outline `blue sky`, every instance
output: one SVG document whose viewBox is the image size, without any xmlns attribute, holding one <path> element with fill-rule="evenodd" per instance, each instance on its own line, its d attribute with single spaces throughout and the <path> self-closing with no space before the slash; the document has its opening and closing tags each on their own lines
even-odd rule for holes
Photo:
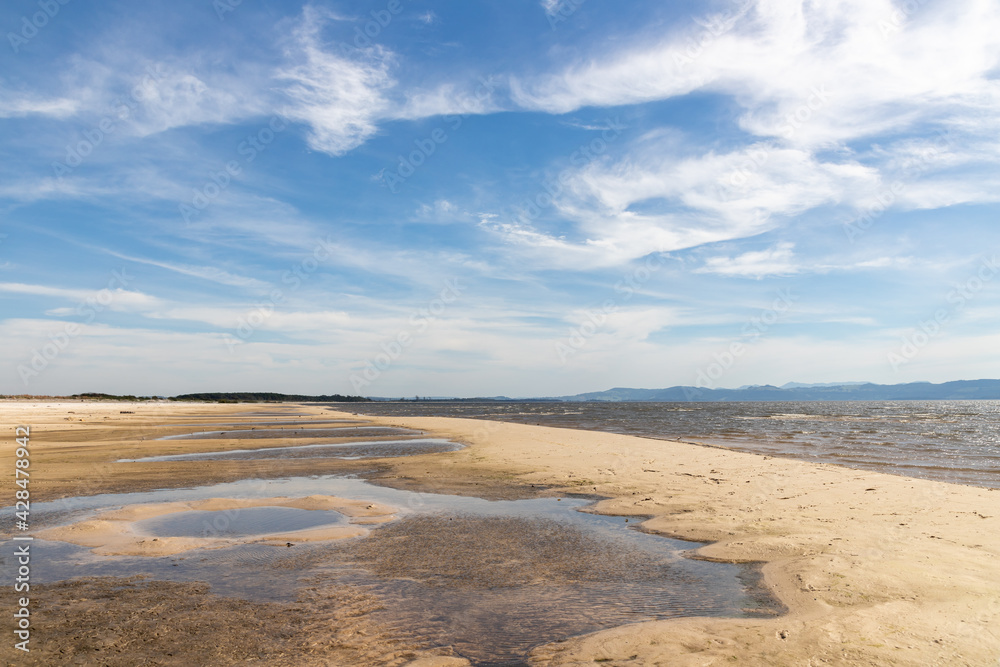
<svg viewBox="0 0 1000 667">
<path fill-rule="evenodd" d="M 271 391 L 376 395 L 558 395 L 611 388 L 872 380 L 885 383 L 1000 377 L 1000 227 L 1000 5 L 990 0 L 870 0 L 626 3 L 597 0 L 301 2 L 208 0 L 155 3 L 16 0 L 0 10 L 0 338 L 0 393 Z"/>
</svg>

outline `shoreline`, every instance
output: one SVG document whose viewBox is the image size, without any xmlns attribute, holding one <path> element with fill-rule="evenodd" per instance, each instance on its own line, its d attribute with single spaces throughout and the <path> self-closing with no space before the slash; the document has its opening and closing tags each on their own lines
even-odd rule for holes
<svg viewBox="0 0 1000 667">
<path fill-rule="evenodd" d="M 731 450 L 836 465 L 861 470 L 990 488 L 1000 488 L 1000 449 L 985 434 L 992 429 L 991 408 L 999 407 L 996 401 L 978 416 L 950 417 L 949 410 L 957 401 L 872 402 L 844 401 L 804 402 L 759 401 L 727 403 L 638 403 L 594 402 L 547 404 L 528 402 L 496 404 L 488 403 L 443 403 L 435 410 L 431 405 L 405 402 L 364 404 L 350 408 L 365 416 L 432 417 L 469 418 L 582 430 L 588 430 L 719 447 Z"/>
<path fill-rule="evenodd" d="M 1000 627 L 1000 526 L 999 495 L 992 489 L 939 482 L 677 442 L 563 428 L 455 418 L 365 416 L 375 423 L 424 429 L 471 445 L 450 457 L 486 474 L 508 473 L 519 481 L 549 487 L 549 493 L 580 491 L 609 497 L 593 509 L 606 514 L 655 517 L 642 523 L 643 530 L 708 544 L 696 550 L 697 556 L 727 562 L 763 562 L 764 582 L 790 612 L 777 619 L 680 619 L 625 626 L 535 649 L 533 665 L 583 664 L 598 658 L 625 665 L 634 654 L 639 664 L 699 665 L 736 660 L 747 665 L 813 664 L 992 665 L 1000 662 L 1000 638 L 992 628 Z M 395 470 L 403 477 L 417 477 L 424 466 L 402 460 Z"/>
<path fill-rule="evenodd" d="M 1000 572 L 1000 496 L 991 489 L 938 482 L 678 442 L 599 432 L 475 419 L 365 416 L 371 424 L 415 428 L 468 445 L 460 451 L 357 463 L 307 459 L 312 474 L 371 471 L 370 482 L 398 488 L 478 496 L 586 494 L 606 497 L 592 508 L 606 514 L 641 517 L 643 530 L 707 544 L 696 550 L 698 557 L 729 562 L 762 562 L 763 582 L 790 611 L 775 619 L 686 618 L 626 625 L 534 649 L 532 665 L 619 664 L 703 665 L 708 664 L 782 665 L 787 664 L 998 665 L 1000 654 Z M 135 442 L 135 438 L 169 415 L 252 418 L 245 411 L 282 409 L 317 418 L 355 417 L 348 406 L 340 413 L 327 406 L 255 404 L 48 404 L 0 401 L 0 412 L 12 435 L 15 422 L 32 424 L 33 468 L 40 472 L 32 491 L 43 501 L 81 490 L 81 476 L 91 476 L 90 495 L 124 487 L 128 476 L 137 490 L 148 481 L 181 488 L 263 473 L 260 465 L 206 466 L 148 464 L 142 476 L 110 459 L 140 448 L 146 456 L 192 447 L 181 440 Z M 267 477 L 302 474 L 302 462 L 268 462 Z M 66 420 L 66 410 L 82 410 L 84 422 Z M 4 475 L 3 494 L 13 498 L 13 479 Z"/>
</svg>

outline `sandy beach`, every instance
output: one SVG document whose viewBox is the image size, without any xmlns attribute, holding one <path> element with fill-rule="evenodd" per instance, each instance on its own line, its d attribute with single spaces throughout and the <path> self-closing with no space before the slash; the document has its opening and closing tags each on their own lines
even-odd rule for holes
<svg viewBox="0 0 1000 667">
<path fill-rule="evenodd" d="M 395 488 L 492 498 L 556 497 L 571 493 L 600 495 L 597 512 L 638 518 L 644 531 L 709 543 L 697 550 L 698 557 L 729 562 L 763 562 L 764 581 L 789 612 L 776 618 L 685 618 L 628 625 L 537 647 L 531 654 L 531 665 L 925 665 L 999 665 L 1000 658 L 1000 493 L 993 490 L 920 480 L 679 443 L 596 432 L 450 418 L 365 417 L 367 424 L 415 429 L 468 445 L 460 451 L 361 461 L 313 459 L 122 463 L 117 460 L 202 451 L 275 446 L 271 440 L 165 440 L 153 438 L 198 430 L 190 423 L 220 418 L 277 420 L 277 416 L 250 417 L 248 413 L 284 412 L 324 419 L 355 419 L 348 406 L 338 413 L 321 406 L 232 405 L 161 403 L 0 402 L 5 435 L 2 493 L 13 504 L 14 425 L 31 426 L 31 501 L 196 485 L 235 480 L 367 471 L 369 481 Z M 459 658 L 406 645 L 367 621 L 359 591 L 338 590 L 317 601 L 316 591 L 309 591 L 267 646 L 268 630 L 249 654 L 224 639 L 208 665 L 264 660 L 270 664 L 409 665 L 420 667 L 468 664 Z M 19 664 L 60 664 L 65 655 L 81 657 L 79 664 L 131 664 L 114 642 L 136 644 L 125 618 L 105 647 L 104 661 L 84 639 L 101 629 L 85 625 L 99 595 L 57 583 L 37 590 L 35 649 Z M 246 617 L 279 616 L 289 610 L 227 601 L 190 585 L 135 581 L 112 595 L 116 605 L 138 611 L 148 604 L 170 609 L 199 598 L 199 612 L 176 620 L 211 617 L 220 636 L 237 636 Z M 144 657 L 165 656 L 168 639 L 144 636 Z M 192 656 L 180 650 L 151 664 L 181 664 Z M 100 587 L 99 582 L 78 582 L 75 587 Z M 43 625 L 46 613 L 61 629 Z M 12 660 L 9 640 L 0 654 Z M 381 516 L 391 510 L 377 507 L 368 513 Z"/>
</svg>

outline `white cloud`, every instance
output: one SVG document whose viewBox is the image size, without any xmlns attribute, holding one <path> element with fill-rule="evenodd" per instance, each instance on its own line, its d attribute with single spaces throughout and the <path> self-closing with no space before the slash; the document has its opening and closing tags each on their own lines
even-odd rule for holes
<svg viewBox="0 0 1000 667">
<path fill-rule="evenodd" d="M 31 95 L 22 95 L 0 90 L 0 118 L 11 118 L 35 115 L 49 116 L 57 118 L 65 118 L 74 114 L 78 111 L 79 105 L 77 101 L 66 98 L 43 98 Z"/>
<path fill-rule="evenodd" d="M 213 66 L 190 60 L 169 68 L 157 65 L 157 78 L 146 77 L 132 89 L 132 95 L 137 98 L 133 103 L 136 109 L 131 120 L 133 131 L 142 136 L 163 132 L 172 128 L 211 123 L 231 123 L 265 113 L 270 105 L 263 81 L 254 81 L 252 72 L 242 72 L 237 76 L 222 75 Z"/>
<path fill-rule="evenodd" d="M 154 266 L 178 273 L 230 286 L 263 289 L 270 287 L 269 283 L 250 277 L 233 274 L 220 268 L 212 266 L 203 266 L 179 264 L 137 257 L 107 250 L 108 254 L 130 261 Z"/>
<path fill-rule="evenodd" d="M 430 204 L 424 203 L 419 205 L 414 214 L 414 219 L 423 223 L 441 223 L 468 222 L 473 216 L 452 202 L 446 199 L 439 199 Z"/>
<path fill-rule="evenodd" d="M 738 151 L 723 154 L 709 153 L 693 156 L 678 155 L 686 149 L 672 142 L 643 137 L 630 156 L 615 163 L 595 162 L 572 175 L 568 186 L 571 196 L 561 200 L 559 205 L 572 214 L 574 204 L 589 203 L 607 216 L 629 214 L 632 206 L 653 200 L 662 199 L 705 214 L 701 225 L 738 223 L 761 215 L 794 215 L 822 204 L 840 202 L 851 197 L 856 189 L 877 186 L 877 171 L 854 162 L 822 162 L 806 151 L 782 147 L 762 142 Z M 649 215 L 632 214 L 633 219 L 653 218 Z"/>
<path fill-rule="evenodd" d="M 913 262 L 913 258 L 909 257 L 878 257 L 873 259 L 860 261 L 848 268 L 872 269 L 893 268 L 906 268 L 912 266 Z"/>
<path fill-rule="evenodd" d="M 307 140 L 312 148 L 333 155 L 341 155 L 361 144 L 377 131 L 377 122 L 390 107 L 385 93 L 396 84 L 388 72 L 393 54 L 378 45 L 363 49 L 351 49 L 351 57 L 323 50 L 320 33 L 326 21 L 335 19 L 334 15 L 312 6 L 305 6 L 301 22 L 293 33 L 287 55 L 295 64 L 279 72 L 279 78 L 288 82 L 283 91 L 290 102 L 282 111 L 289 118 L 307 123 L 312 128 Z"/>
<path fill-rule="evenodd" d="M 794 260 L 794 244 L 789 242 L 783 242 L 768 250 L 747 252 L 735 257 L 714 257 L 707 259 L 704 266 L 695 272 L 700 273 L 711 273 L 728 276 L 749 277 L 759 279 L 766 276 L 779 275 L 791 275 L 799 272 L 800 268 Z"/>
<path fill-rule="evenodd" d="M 557 12 L 561 5 L 563 0 L 541 0 L 541 5 L 546 14 L 553 15 Z"/>
<path fill-rule="evenodd" d="M 497 112 L 504 108 L 495 100 L 495 93 L 500 84 L 495 78 L 480 77 L 477 81 L 460 84 L 448 82 L 431 89 L 416 89 L 406 93 L 406 101 L 399 108 L 386 112 L 389 117 L 401 119 L 417 119 L 435 116 L 485 114 Z"/>
<path fill-rule="evenodd" d="M 20 283 L 0 283 L 0 292 L 31 295 L 63 298 L 68 299 L 73 299 L 81 301 L 94 294 L 92 290 L 84 290 L 35 285 Z"/>
<path fill-rule="evenodd" d="M 1000 59 L 1000 5 L 979 0 L 900 7 L 889 0 L 834 0 L 825 4 L 798 0 L 752 0 L 722 14 L 700 18 L 661 41 L 630 46 L 569 65 L 553 74 L 511 80 L 512 99 L 526 109 L 564 113 L 588 106 L 614 106 L 666 99 L 699 90 L 729 95 L 739 105 L 738 127 L 755 137 L 742 150 L 699 152 L 669 130 L 653 131 L 620 150 L 625 156 L 615 161 L 606 156 L 570 173 L 552 211 L 577 225 L 570 239 L 547 235 L 542 219 L 493 220 L 486 224 L 511 244 L 537 246 L 532 253 L 550 261 L 557 253 L 606 265 L 638 257 L 654 249 L 667 250 L 745 237 L 771 229 L 820 206 L 866 207 L 899 178 L 907 183 L 894 205 L 913 209 L 998 201 L 1000 175 L 969 178 L 946 170 L 975 162 L 994 170 L 1000 150 L 996 137 L 1000 124 L 992 112 L 1000 98 L 1000 85 L 995 76 Z M 884 133 L 892 137 L 867 149 L 862 144 Z M 927 137 L 935 128 L 949 132 L 944 141 Z M 558 7 L 555 0 L 542 7 Z"/>
<path fill-rule="evenodd" d="M 104 45 L 85 56 L 77 54 L 70 57 L 61 76 L 45 85 L 59 90 L 59 98 L 0 101 L 0 118 L 13 102 L 15 108 L 65 118 L 72 115 L 78 116 L 79 128 L 95 134 L 102 124 L 111 127 L 111 134 L 145 137 L 175 128 L 211 123 L 232 123 L 266 113 L 274 107 L 274 94 L 270 89 L 271 81 L 258 64 L 236 60 L 228 67 L 219 67 L 218 62 L 224 58 L 232 59 L 230 54 L 199 51 L 179 55 L 139 56 L 126 49 Z"/>
<path fill-rule="evenodd" d="M 144 313 L 149 319 L 200 322 L 232 334 L 241 322 L 246 322 L 250 318 L 261 317 L 260 321 L 254 319 L 255 329 L 280 332 L 294 338 L 305 337 L 311 340 L 322 340 L 338 334 L 340 330 L 353 322 L 352 316 L 343 311 L 305 311 L 287 310 L 266 300 L 261 304 L 213 306 L 180 305 L 174 304 Z M 364 325 L 358 324 L 350 328 L 357 329 Z"/>
<path fill-rule="evenodd" d="M 703 266 L 694 271 L 700 273 L 760 279 L 769 276 L 784 276 L 809 273 L 854 272 L 876 270 L 904 270 L 913 268 L 915 263 L 912 257 L 896 257 L 882 256 L 869 259 L 846 259 L 823 262 L 814 257 L 808 261 L 798 261 L 794 252 L 795 244 L 790 242 L 782 242 L 767 250 L 746 252 L 734 257 L 724 256 L 711 257 L 706 259 Z"/>
<path fill-rule="evenodd" d="M 824 163 L 805 150 L 761 142 L 740 150 L 722 154 L 711 152 L 697 155 L 670 133 L 653 133 L 641 137 L 623 150 L 627 156 L 617 161 L 606 159 L 560 173 L 563 191 L 555 197 L 551 212 L 576 223 L 580 240 L 553 237 L 529 221 L 491 218 L 481 224 L 521 250 L 560 267 L 619 264 L 657 251 L 673 251 L 703 244 L 743 238 L 776 228 L 788 219 L 819 206 L 856 204 L 859 193 L 873 193 L 880 184 L 878 171 L 850 160 Z"/>
<path fill-rule="evenodd" d="M 78 179 L 60 179 L 48 177 L 26 179 L 0 184 L 0 197 L 25 202 L 31 202 L 40 200 L 66 198 L 83 198 L 112 193 L 113 189 L 93 181 Z"/>
<path fill-rule="evenodd" d="M 740 125 L 757 136 L 783 138 L 795 144 L 812 146 L 848 140 L 891 129 L 897 132 L 920 122 L 939 121 L 964 109 L 979 111 L 985 101 L 996 98 L 998 85 L 993 75 L 1000 53 L 1000 5 L 980 0 L 967 0 L 944 4 L 924 3 L 901 21 L 898 4 L 885 0 L 836 0 L 820 4 L 798 0 L 756 0 L 752 11 L 732 10 L 733 21 L 713 19 L 654 44 L 645 44 L 568 66 L 558 74 L 511 82 L 516 101 L 527 108 L 563 113 L 585 106 L 614 106 L 669 98 L 700 89 L 732 94 L 744 108 Z"/>
<path fill-rule="evenodd" d="M 142 311 L 156 306 L 161 300 L 145 293 L 118 288 L 102 290 L 88 290 L 19 283 L 0 283 L 0 292 L 47 297 L 73 301 L 79 304 L 98 304 L 103 308 L 118 311 Z M 76 313 L 76 308 L 59 308 L 51 310 L 49 314 L 63 316 Z"/>
</svg>

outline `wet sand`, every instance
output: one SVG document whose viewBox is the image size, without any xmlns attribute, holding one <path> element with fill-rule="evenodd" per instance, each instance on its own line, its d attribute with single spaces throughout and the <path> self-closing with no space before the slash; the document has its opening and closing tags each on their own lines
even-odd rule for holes
<svg viewBox="0 0 1000 667">
<path fill-rule="evenodd" d="M 576 492 L 604 496 L 598 511 L 644 519 L 644 530 L 711 543 L 697 551 L 701 557 L 732 562 L 764 561 L 764 581 L 790 610 L 782 617 L 767 619 L 682 618 L 628 625 L 535 648 L 530 664 L 540 665 L 838 665 L 998 665 L 1000 655 L 1000 492 L 631 436 L 461 419 L 427 418 L 370 418 L 372 425 L 411 428 L 468 445 L 460 451 L 372 461 L 311 460 L 115 463 L 119 459 L 203 451 L 196 441 L 158 441 L 165 420 L 196 415 L 233 421 L 255 410 L 327 418 L 353 418 L 315 405 L 278 410 L 274 406 L 151 404 L 39 404 L 0 401 L 1 421 L 11 433 L 4 459 L 10 464 L 14 424 L 32 425 L 32 499 L 39 501 L 68 496 L 205 484 L 244 478 L 366 471 L 371 481 L 399 488 L 492 497 L 525 497 Z M 58 584 L 39 592 L 39 620 L 47 614 L 68 624 L 61 650 L 70 650 L 89 636 L 81 625 L 95 620 L 66 611 L 94 604 L 93 598 L 66 592 L 76 584 Z M 408 664 L 461 664 L 465 662 L 407 651 L 390 658 L 312 656 L 297 644 L 304 637 L 295 633 L 282 656 L 299 656 L 287 664 Z M 191 602 L 157 583 L 112 589 L 115 607 L 138 614 L 148 605 L 182 606 Z M 219 615 L 214 606 L 231 604 L 207 595 L 203 618 L 223 618 L 220 634 L 242 632 L 239 613 Z M 336 632 L 362 631 L 371 620 L 364 615 L 337 621 Z M 104 638 L 111 649 L 138 641 L 129 628 Z M 212 440 L 211 449 L 248 448 L 247 440 Z M 167 616 L 163 629 L 191 622 L 192 616 Z M 3 477 L 2 493 L 13 498 L 13 479 Z M 311 611 L 300 629 L 321 627 Z M 149 585 L 164 602 L 150 603 Z M 320 631 L 312 650 L 330 638 Z M 87 664 L 131 664 L 97 659 Z M 10 645 L 0 647 L 0 656 L 9 657 Z M 260 447 L 281 444 L 262 439 Z M 149 664 L 186 664 L 181 660 Z"/>
<path fill-rule="evenodd" d="M 447 650 L 429 648 L 411 640 L 400 639 L 394 632 L 368 619 L 381 606 L 373 596 L 349 587 L 326 586 L 306 587 L 295 603 L 263 603 L 213 595 L 206 584 L 143 580 L 134 578 L 94 578 L 64 582 L 32 588 L 38 605 L 34 615 L 37 637 L 30 653 L 12 652 L 6 640 L 0 650 L 5 665 L 99 665 L 103 667 L 132 667 L 139 665 L 201 666 L 262 665 L 293 667 L 316 665 L 368 665 L 442 667 L 460 667 L 468 662 L 447 655 Z"/>
</svg>

